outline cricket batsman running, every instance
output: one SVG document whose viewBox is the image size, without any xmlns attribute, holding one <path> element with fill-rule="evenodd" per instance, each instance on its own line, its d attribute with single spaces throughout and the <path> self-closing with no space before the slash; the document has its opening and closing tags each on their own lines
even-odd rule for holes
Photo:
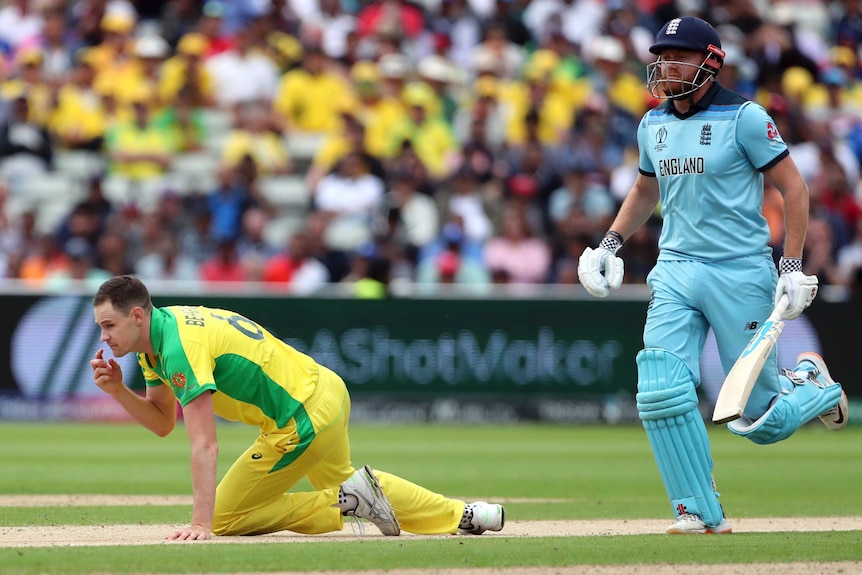
<svg viewBox="0 0 862 575">
<path fill-rule="evenodd" d="M 720 504 L 712 474 L 713 464 L 705 424 L 698 410 L 699 361 L 709 327 L 713 328 L 724 371 L 728 372 L 762 320 L 768 317 L 778 299 L 786 293 L 790 302 L 781 319 L 796 319 L 817 295 L 818 279 L 802 272 L 802 254 L 808 219 L 808 189 L 773 121 L 764 108 L 722 87 L 715 79 L 724 61 L 719 35 L 708 22 L 689 16 L 671 20 L 662 27 L 649 51 L 659 57 L 646 68 L 649 93 L 667 102 L 645 113 L 638 127 L 639 173 L 606 236 L 595 249 L 586 248 L 579 261 L 579 279 L 590 294 L 603 298 L 623 280 L 623 260 L 615 255 L 625 241 L 648 219 L 660 200 L 663 220 L 658 260 L 647 281 L 652 293 L 644 331 L 644 349 L 637 355 L 638 381 L 637 407 L 677 521 L 666 530 L 670 534 L 731 533 L 731 527 Z M 814 352 L 800 354 L 796 368 L 779 371 L 774 348 L 754 386 L 742 417 L 728 424 L 729 430 L 758 444 L 771 444 L 789 437 L 803 424 L 818 416 L 830 430 L 842 430 L 847 423 L 848 401 L 839 383 L 833 380 L 822 358 Z M 783 194 L 786 236 L 777 273 L 772 260 L 768 227 L 762 211 L 765 178 Z"/>
</svg>

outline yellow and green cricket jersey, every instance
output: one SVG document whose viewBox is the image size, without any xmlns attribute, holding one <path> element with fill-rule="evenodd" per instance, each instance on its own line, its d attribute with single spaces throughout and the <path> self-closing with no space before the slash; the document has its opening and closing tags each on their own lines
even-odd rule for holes
<svg viewBox="0 0 862 575">
<path fill-rule="evenodd" d="M 225 419 L 261 426 L 262 433 L 284 428 L 294 416 L 304 414 L 303 404 L 316 390 L 319 379 L 318 365 L 313 359 L 291 347 L 254 322 L 232 311 L 196 306 L 171 306 L 153 309 L 150 331 L 155 356 L 139 353 L 138 360 L 148 386 L 167 384 L 171 386 L 180 404 L 184 406 L 205 391 L 211 391 L 215 414 Z"/>
</svg>

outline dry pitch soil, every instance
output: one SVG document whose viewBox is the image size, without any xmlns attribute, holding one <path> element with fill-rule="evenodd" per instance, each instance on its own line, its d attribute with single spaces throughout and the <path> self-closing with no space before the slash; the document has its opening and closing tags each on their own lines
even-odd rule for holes
<svg viewBox="0 0 862 575">
<path fill-rule="evenodd" d="M 817 574 L 841 575 L 862 574 L 862 562 L 831 562 L 827 563 L 791 563 L 778 565 L 708 565 L 590 566 L 475 569 L 431 569 L 400 571 L 404 575 L 575 575 L 608 575 L 646 573 L 658 575 L 717 575 L 751 573 L 780 573 L 788 575 Z M 98 545 L 175 545 L 188 543 L 164 542 L 164 536 L 178 525 L 146 525 L 131 524 L 95 526 L 54 526 L 0 527 L 0 547 L 52 547 Z M 662 533 L 668 522 L 667 518 L 639 520 L 509 521 L 502 533 L 486 533 L 482 537 L 614 536 L 639 534 Z M 190 505 L 189 497 L 76 496 L 0 496 L 0 508 L 12 506 L 156 505 Z M 759 518 L 731 519 L 735 532 L 841 531 L 862 529 L 862 517 L 808 518 Z M 192 544 L 251 543 L 299 543 L 313 541 L 351 541 L 359 538 L 354 526 L 348 525 L 341 532 L 311 536 L 285 532 L 253 537 L 218 537 L 206 542 L 196 542 Z M 403 539 L 420 539 L 433 537 L 403 533 Z M 366 537 L 382 537 L 370 525 Z M 347 575 L 343 572 L 316 572 L 316 575 Z M 375 575 L 383 573 L 378 571 L 362 571 L 360 575 Z"/>
</svg>

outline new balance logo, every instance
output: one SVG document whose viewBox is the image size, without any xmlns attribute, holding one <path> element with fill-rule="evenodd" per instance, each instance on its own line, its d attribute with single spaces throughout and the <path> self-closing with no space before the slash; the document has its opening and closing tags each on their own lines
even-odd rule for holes
<svg viewBox="0 0 862 575">
<path fill-rule="evenodd" d="M 756 330 L 758 327 L 759 323 L 758 321 L 755 321 L 751 322 L 747 322 L 745 326 L 745 330 Z"/>
</svg>

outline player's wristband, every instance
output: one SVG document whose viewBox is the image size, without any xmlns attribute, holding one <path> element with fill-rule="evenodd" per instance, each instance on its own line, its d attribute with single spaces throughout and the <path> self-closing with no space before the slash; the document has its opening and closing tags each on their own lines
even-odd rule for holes
<svg viewBox="0 0 862 575">
<path fill-rule="evenodd" d="M 790 273 L 795 272 L 802 272 L 802 258 L 793 258 L 781 257 L 779 263 L 778 269 L 780 274 Z"/>
<path fill-rule="evenodd" d="M 623 237 L 619 233 L 612 231 L 608 231 L 598 246 L 601 248 L 607 249 L 615 254 L 623 246 Z"/>
</svg>

